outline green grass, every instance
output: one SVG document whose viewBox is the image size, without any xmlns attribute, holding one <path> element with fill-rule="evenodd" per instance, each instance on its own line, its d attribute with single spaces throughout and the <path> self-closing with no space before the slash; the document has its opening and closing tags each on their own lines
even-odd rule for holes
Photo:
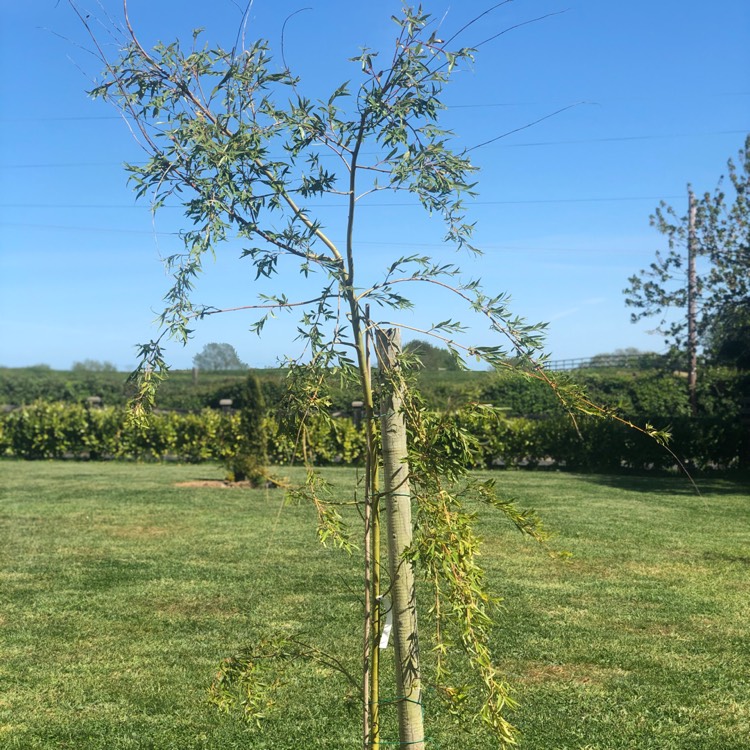
<svg viewBox="0 0 750 750">
<path fill-rule="evenodd" d="M 183 487 L 176 483 L 222 476 L 213 466 L 5 462 L 0 470 L 0 748 L 60 748 L 185 750 L 358 748 L 359 712 L 355 694 L 339 675 L 313 662 L 280 669 L 275 705 L 259 729 L 245 727 L 234 717 L 218 713 L 207 701 L 207 690 L 220 660 L 267 634 L 296 633 L 358 666 L 360 561 L 317 545 L 312 509 L 284 505 L 279 491 Z M 570 557 L 549 555 L 482 510 L 483 559 L 493 588 L 506 598 L 498 617 L 495 652 L 522 706 L 511 718 L 523 733 L 521 747 L 527 750 L 741 750 L 750 738 L 750 499 L 747 486 L 720 480 L 702 481 L 700 498 L 684 480 L 509 472 L 494 474 L 507 493 L 538 509 L 555 536 L 550 549 L 569 552 Z M 429 693 L 426 708 L 430 750 L 487 750 L 495 746 L 473 727 L 457 729 Z M 332 469 L 324 472 L 351 494 L 356 472 Z"/>
</svg>

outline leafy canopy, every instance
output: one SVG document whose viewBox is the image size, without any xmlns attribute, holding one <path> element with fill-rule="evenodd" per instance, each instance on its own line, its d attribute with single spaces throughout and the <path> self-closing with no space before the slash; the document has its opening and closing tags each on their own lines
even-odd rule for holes
<svg viewBox="0 0 750 750">
<path fill-rule="evenodd" d="M 473 225 L 465 219 L 465 199 L 473 195 L 475 170 L 466 151 L 456 152 L 450 146 L 452 133 L 439 125 L 443 86 L 457 67 L 473 61 L 472 48 L 451 46 L 458 34 L 441 40 L 428 13 L 406 7 L 402 17 L 393 17 L 397 30 L 392 58 L 381 60 L 375 51 L 364 49 L 354 60 L 360 72 L 360 83 L 343 82 L 324 100 L 311 100 L 302 93 L 302 80 L 273 61 L 263 39 L 242 50 L 206 46 L 196 31 L 189 51 L 176 42 L 145 51 L 132 32 L 119 60 L 107 64 L 104 80 L 91 93 L 111 101 L 127 115 L 149 157 L 146 163 L 127 166 L 137 195 L 150 197 L 156 209 L 175 199 L 183 206 L 188 228 L 182 234 L 185 250 L 166 259 L 173 281 L 160 317 L 165 335 L 141 347 L 141 372 L 147 374 L 142 396 L 148 402 L 151 383 L 164 366 L 162 343 L 165 336 L 186 342 L 196 319 L 219 312 L 216 307 L 194 303 L 191 294 L 206 257 L 228 239 L 239 241 L 258 278 L 297 272 L 319 278 L 319 291 L 306 300 L 291 300 L 283 293 L 261 298 L 255 306 L 265 311 L 254 327 L 258 333 L 277 311 L 301 308 L 300 330 L 310 356 L 348 363 L 366 308 L 401 310 L 414 307 L 402 289 L 408 284 L 425 284 L 463 298 L 470 310 L 486 319 L 491 329 L 502 334 L 514 355 L 527 360 L 540 348 L 542 325 L 529 325 L 511 314 L 506 295 L 487 296 L 477 280 L 463 280 L 457 265 L 437 263 L 422 254 L 407 254 L 385 262 L 380 277 L 361 278 L 357 270 L 356 208 L 383 191 L 408 194 L 429 213 L 443 218 L 446 242 L 478 254 L 471 240 Z M 501 365 L 507 352 L 502 346 L 474 347 L 454 341 L 464 326 L 450 319 L 426 324 L 422 333 L 438 337 L 451 349 Z M 341 202 L 345 240 L 335 243 L 315 211 L 323 199 L 333 196 Z M 376 324 L 391 324 L 381 317 Z"/>
<path fill-rule="evenodd" d="M 407 343 L 404 347 L 404 351 L 412 354 L 418 361 L 422 368 L 429 370 L 445 370 L 454 371 L 460 369 L 459 365 L 449 351 L 424 340 L 414 340 Z"/>
<path fill-rule="evenodd" d="M 696 234 L 698 313 L 696 329 L 700 343 L 716 356 L 724 346 L 734 346 L 747 330 L 750 313 L 750 136 L 735 161 L 728 161 L 728 189 L 724 189 L 726 181 L 723 177 L 713 193 L 705 192 L 696 202 L 695 230 Z M 633 323 L 650 316 L 659 320 L 657 330 L 663 334 L 667 344 L 682 347 L 687 329 L 687 317 L 682 315 L 674 317 L 672 310 L 687 310 L 688 295 L 687 280 L 687 264 L 688 216 L 680 214 L 672 207 L 663 202 L 651 218 L 652 225 L 667 238 L 667 252 L 658 251 L 654 263 L 629 278 L 629 287 L 624 290 L 627 305 L 637 309 L 630 315 Z"/>
<path fill-rule="evenodd" d="M 85 359 L 81 361 L 77 361 L 72 364 L 71 369 L 74 372 L 117 372 L 117 366 L 108 361 L 103 361 L 91 359 Z"/>
<path fill-rule="evenodd" d="M 212 371 L 247 369 L 248 366 L 240 359 L 234 347 L 227 343 L 210 343 L 205 345 L 201 351 L 193 357 L 193 366 L 199 369 Z"/>
</svg>

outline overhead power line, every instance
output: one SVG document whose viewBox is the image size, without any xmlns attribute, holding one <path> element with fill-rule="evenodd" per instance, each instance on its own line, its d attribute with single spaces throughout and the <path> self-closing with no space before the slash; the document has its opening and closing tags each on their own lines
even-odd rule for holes
<svg viewBox="0 0 750 750">
<path fill-rule="evenodd" d="M 472 103 L 446 105 L 448 109 L 476 109 L 531 106 L 549 106 L 549 104 L 544 105 L 539 102 L 518 102 Z M 654 97 L 636 96 L 634 97 L 619 97 L 611 98 L 587 97 L 587 101 L 591 101 L 600 104 L 606 104 L 618 102 L 657 101 L 662 102 L 666 100 L 673 101 L 677 100 L 688 101 L 683 97 L 670 98 L 665 96 Z M 739 91 L 737 92 L 704 92 L 696 97 L 700 99 L 745 97 L 750 96 L 750 91 Z"/>
<path fill-rule="evenodd" d="M 596 138 L 558 140 L 515 143 L 502 143 L 492 144 L 492 148 L 515 148 L 566 145 L 580 145 L 598 143 L 658 140 L 681 138 L 703 137 L 719 135 L 744 135 L 750 132 L 749 128 L 695 133 L 653 134 Z M 51 162 L 8 164 L 0 164 L 0 169 L 66 168 L 123 166 L 123 161 L 118 162 Z M 128 163 L 135 165 L 145 165 L 147 161 L 133 161 Z"/>
<path fill-rule="evenodd" d="M 680 199 L 683 195 L 666 195 L 664 196 L 636 196 L 602 197 L 563 198 L 541 199 L 472 201 L 470 205 L 518 205 L 580 203 L 619 202 L 672 200 Z M 107 210 L 120 209 L 136 209 L 145 210 L 147 206 L 140 204 L 32 204 L 0 204 L 0 208 L 25 209 L 93 209 Z M 359 208 L 379 208 L 414 207 L 416 203 L 408 202 L 378 203 L 362 204 Z M 347 204 L 343 203 L 326 203 L 314 205 L 308 208 L 345 208 Z M 182 205 L 164 205 L 159 209 L 181 209 Z"/>
<path fill-rule="evenodd" d="M 19 222 L 0 222 L 0 227 L 7 227 L 29 229 L 37 229 L 55 231 L 66 231 L 98 233 L 129 234 L 156 236 L 179 236 L 179 232 L 165 232 L 154 230 L 133 229 L 106 227 L 87 227 L 66 225 L 46 224 L 29 223 Z"/>
<path fill-rule="evenodd" d="M 0 123 L 5 122 L 64 122 L 120 120 L 124 117 L 120 114 L 113 114 L 109 115 L 76 115 L 16 116 L 0 117 Z M 511 101 L 507 102 L 476 102 L 447 104 L 445 109 L 484 109 L 535 106 L 550 106 L 549 102 L 545 103 L 537 101 Z M 639 96 L 635 97 L 606 97 L 602 100 L 598 97 L 585 97 L 587 101 L 591 100 L 600 103 L 643 101 L 656 101 L 663 102 L 667 98 L 671 101 L 688 101 L 687 97 L 649 97 Z M 709 91 L 690 95 L 689 100 L 716 98 L 736 98 L 750 96 L 750 91 L 722 92 Z"/>
<path fill-rule="evenodd" d="M 750 127 L 736 130 L 715 131 L 700 133 L 662 134 L 630 136 L 623 136 L 583 139 L 574 139 L 554 141 L 542 141 L 523 143 L 512 143 L 500 144 L 496 147 L 512 148 L 557 145 L 565 145 L 633 141 L 656 140 L 676 138 L 703 137 L 711 135 L 733 135 L 740 134 L 744 135 L 750 132 Z"/>
<path fill-rule="evenodd" d="M 639 141 L 713 136 L 718 135 L 745 135 L 750 131 L 750 127 L 742 129 L 719 131 L 711 131 L 699 133 L 658 134 L 629 136 L 618 136 L 598 138 L 576 139 L 514 143 L 490 144 L 496 148 L 516 148 L 567 145 L 582 145 L 596 143 Z M 122 167 L 124 162 L 41 162 L 36 163 L 0 164 L 0 169 L 70 168 L 89 167 Z M 147 164 L 147 161 L 131 161 L 127 163 L 138 166 Z"/>
<path fill-rule="evenodd" d="M 107 227 L 86 227 L 65 225 L 4 222 L 0 222 L 0 227 L 39 229 L 53 231 L 70 231 L 77 232 L 146 235 L 154 237 L 178 237 L 180 232 L 167 232 L 155 230 L 117 228 Z M 541 252 L 556 253 L 605 252 L 625 255 L 640 248 L 558 247 L 544 247 L 521 245 L 511 245 L 488 243 L 478 243 L 480 250 L 487 252 Z M 364 246 L 437 249 L 450 248 L 450 243 L 433 243 L 400 241 L 398 242 L 372 241 L 359 241 L 355 244 Z M 340 244 L 341 240 L 333 240 Z"/>
<path fill-rule="evenodd" d="M 22 169 L 45 168 L 63 168 L 68 169 L 82 167 L 123 167 L 123 162 L 52 162 L 48 163 L 32 163 L 10 164 L 0 164 L 0 169 Z M 128 163 L 142 166 L 148 162 L 143 161 L 137 161 Z"/>
</svg>

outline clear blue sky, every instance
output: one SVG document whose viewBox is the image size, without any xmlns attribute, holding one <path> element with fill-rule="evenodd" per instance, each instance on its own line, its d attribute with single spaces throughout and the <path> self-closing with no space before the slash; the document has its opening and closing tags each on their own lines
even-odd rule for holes
<svg viewBox="0 0 750 750">
<path fill-rule="evenodd" d="M 629 275 L 648 264 L 664 241 L 649 225 L 649 216 L 661 198 L 682 207 L 688 181 L 699 191 L 713 188 L 750 129 L 750 4 L 745 0 L 714 0 L 711 4 L 675 0 L 515 0 L 487 16 L 461 39 L 468 46 L 519 22 L 559 11 L 565 12 L 511 32 L 482 47 L 472 72 L 459 74 L 446 91 L 446 123 L 457 132 L 457 146 L 473 145 L 524 125 L 578 101 L 584 103 L 475 152 L 481 194 L 469 210 L 485 255 L 479 260 L 457 258 L 469 277 L 481 276 L 487 290 L 511 293 L 513 310 L 530 320 L 550 322 L 546 348 L 554 358 L 584 357 L 625 347 L 663 351 L 662 337 L 647 333 L 650 324 L 631 325 L 622 293 Z M 100 66 L 86 50 L 86 34 L 65 0 L 0 1 L 0 366 L 46 364 L 62 370 L 85 358 L 111 361 L 124 370 L 135 364 L 135 344 L 156 336 L 153 320 L 169 283 L 158 258 L 180 249 L 172 233 L 181 227 L 179 211 L 170 208 L 153 219 L 146 204 L 136 204 L 121 163 L 144 158 L 121 119 L 103 102 L 92 102 L 85 94 Z M 358 73 L 348 61 L 362 45 L 387 51 L 396 31 L 389 18 L 400 3 L 332 0 L 254 0 L 246 30 L 247 38 L 269 38 L 278 58 L 282 25 L 288 14 L 306 7 L 289 21 L 285 31 L 285 58 L 315 98 Z M 204 26 L 206 39 L 230 47 L 235 40 L 245 0 L 130 0 L 132 22 L 145 44 L 188 37 L 193 28 Z M 416 207 L 389 205 L 362 209 L 357 238 L 367 272 L 406 252 L 430 253 L 440 260 L 454 260 L 452 251 L 440 245 L 441 230 Z M 273 366 L 279 356 L 296 353 L 295 317 L 284 316 L 259 339 L 247 331 L 253 315 L 232 313 L 202 322 L 188 347 L 169 346 L 171 365 L 190 368 L 193 355 L 209 342 L 230 342 L 251 366 Z M 227 246 L 199 283 L 197 301 L 224 307 L 253 303 L 256 293 L 251 270 L 238 259 L 239 247 Z M 493 3 L 426 0 L 424 4 L 451 31 Z M 433 295 L 421 295 L 418 315 L 406 322 L 422 326 L 461 312 Z M 120 1 L 79 0 L 94 16 L 120 18 Z M 303 279 L 293 272 L 278 281 L 289 298 L 304 294 Z M 479 326 L 471 332 L 475 343 L 489 343 L 487 333 Z M 332 206 L 330 221 L 335 235 L 337 220 Z"/>
</svg>

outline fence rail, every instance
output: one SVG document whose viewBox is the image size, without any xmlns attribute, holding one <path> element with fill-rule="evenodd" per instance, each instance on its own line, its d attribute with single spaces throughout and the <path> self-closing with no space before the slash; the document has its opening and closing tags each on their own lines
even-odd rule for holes
<svg viewBox="0 0 750 750">
<path fill-rule="evenodd" d="M 657 368 L 666 366 L 666 356 L 653 353 L 639 353 L 637 354 L 621 354 L 601 355 L 585 358 L 576 358 L 553 360 L 546 363 L 546 368 L 553 371 L 596 368 Z"/>
</svg>

